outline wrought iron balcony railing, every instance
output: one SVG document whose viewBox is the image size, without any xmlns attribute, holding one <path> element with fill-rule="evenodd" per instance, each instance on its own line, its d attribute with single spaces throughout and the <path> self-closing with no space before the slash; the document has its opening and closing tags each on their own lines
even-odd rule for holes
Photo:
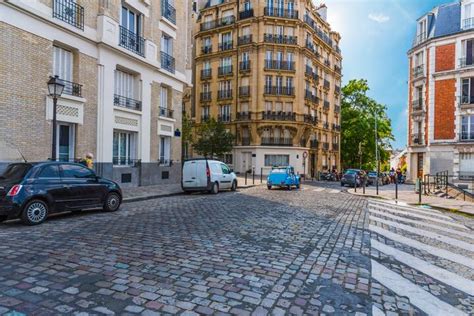
<svg viewBox="0 0 474 316">
<path fill-rule="evenodd" d="M 290 19 L 298 19 L 298 11 L 296 10 L 290 10 L 282 8 L 275 8 L 265 7 L 264 10 L 264 15 L 266 16 L 279 17 Z"/>
<path fill-rule="evenodd" d="M 220 100 L 231 99 L 232 97 L 232 90 L 219 90 L 218 93 L 218 100 Z"/>
<path fill-rule="evenodd" d="M 309 124 L 316 125 L 317 125 L 318 121 L 318 118 L 315 116 L 313 116 L 309 114 L 305 114 L 304 117 L 304 122 Z"/>
<path fill-rule="evenodd" d="M 325 151 L 329 150 L 329 143 L 327 142 L 323 142 L 322 145 L 323 150 L 327 150 Z"/>
<path fill-rule="evenodd" d="M 122 26 L 120 26 L 120 34 L 119 45 L 143 57 L 144 57 L 144 40 L 142 37 L 135 33 Z"/>
<path fill-rule="evenodd" d="M 212 53 L 212 45 L 205 45 L 207 46 L 202 46 L 202 49 L 201 50 L 203 54 L 207 54 Z"/>
<path fill-rule="evenodd" d="M 279 146 L 292 147 L 293 145 L 292 139 L 290 138 L 262 138 L 261 141 L 261 145 L 264 146 Z"/>
<path fill-rule="evenodd" d="M 77 4 L 75 0 L 53 0 L 53 17 L 63 21 L 79 29 L 84 30 L 84 8 Z"/>
<path fill-rule="evenodd" d="M 329 59 L 324 59 L 324 63 L 327 67 L 331 67 L 331 63 Z"/>
<path fill-rule="evenodd" d="M 419 78 L 424 77 L 424 65 L 418 65 L 413 68 L 413 78 L 415 79 Z"/>
<path fill-rule="evenodd" d="M 340 113 L 341 109 L 341 107 L 337 105 L 335 105 L 334 108 L 335 113 Z"/>
<path fill-rule="evenodd" d="M 251 44 L 253 42 L 253 38 L 251 34 L 249 35 L 244 35 L 239 37 L 238 39 L 238 43 L 239 47 L 241 45 Z"/>
<path fill-rule="evenodd" d="M 230 122 L 231 120 L 231 115 L 229 114 L 219 114 L 218 117 L 218 121 L 221 122 Z"/>
<path fill-rule="evenodd" d="M 412 105 L 412 111 L 419 111 L 423 110 L 423 99 L 415 99 L 417 100 L 413 100 Z"/>
<path fill-rule="evenodd" d="M 412 134 L 412 144 L 415 145 L 424 145 L 423 138 L 423 134 L 419 134 L 421 133 L 417 134 Z"/>
<path fill-rule="evenodd" d="M 332 143 L 332 150 L 335 151 L 339 151 L 339 143 Z"/>
<path fill-rule="evenodd" d="M 251 119 L 251 113 L 249 112 L 238 112 L 236 115 L 236 120 L 241 121 L 246 121 Z"/>
<path fill-rule="evenodd" d="M 127 97 L 115 94 L 114 95 L 114 105 L 117 106 L 131 109 L 139 111 L 141 111 L 142 105 L 142 101 L 137 100 Z"/>
<path fill-rule="evenodd" d="M 233 66 L 231 65 L 225 65 L 227 66 L 222 66 L 218 67 L 218 76 L 225 76 L 232 75 L 233 73 Z"/>
<path fill-rule="evenodd" d="M 173 118 L 173 110 L 163 107 L 160 106 L 159 109 L 159 116 L 169 118 Z"/>
<path fill-rule="evenodd" d="M 459 67 L 462 68 L 470 67 L 474 66 L 474 58 L 470 57 L 472 58 L 460 58 L 459 63 Z"/>
<path fill-rule="evenodd" d="M 330 89 L 330 82 L 329 81 L 325 79 L 324 82 L 323 87 L 326 89 Z"/>
<path fill-rule="evenodd" d="M 204 22 L 200 24 L 200 31 L 205 31 L 220 27 L 231 25 L 235 23 L 235 16 L 227 16 L 229 17 L 224 17 L 216 20 Z"/>
<path fill-rule="evenodd" d="M 69 95 L 80 97 L 82 97 L 82 85 L 77 83 L 72 82 L 65 80 L 60 79 L 61 83 L 65 84 L 64 85 L 63 93 Z"/>
<path fill-rule="evenodd" d="M 313 103 L 319 103 L 319 99 L 316 95 L 312 94 L 312 92 L 308 90 L 305 90 L 305 100 L 307 100 Z"/>
<path fill-rule="evenodd" d="M 244 72 L 245 71 L 250 71 L 251 67 L 251 61 L 249 60 L 244 60 L 246 61 L 241 61 L 239 65 L 239 67 L 240 71 Z"/>
<path fill-rule="evenodd" d="M 249 146 L 251 141 L 250 138 L 251 137 L 242 137 L 242 138 L 241 142 L 242 146 Z"/>
<path fill-rule="evenodd" d="M 328 111 L 330 108 L 330 102 L 326 100 L 324 100 L 323 106 L 323 110 L 326 111 Z"/>
<path fill-rule="evenodd" d="M 263 111 L 262 113 L 261 111 L 262 119 L 263 120 L 283 121 L 296 121 L 296 113 L 292 112 L 275 112 Z"/>
<path fill-rule="evenodd" d="M 212 92 L 210 91 L 206 92 L 201 92 L 200 95 L 200 101 L 203 102 L 207 102 L 212 100 Z"/>
<path fill-rule="evenodd" d="M 335 92 L 336 94 L 340 94 L 341 90 L 340 86 L 336 85 L 335 88 Z"/>
<path fill-rule="evenodd" d="M 319 147 L 319 141 L 317 140 L 310 140 L 310 148 L 313 149 L 318 149 Z"/>
<path fill-rule="evenodd" d="M 269 86 L 265 85 L 264 88 L 264 94 L 271 95 L 294 96 L 294 87 L 273 86 Z"/>
<path fill-rule="evenodd" d="M 239 96 L 242 97 L 249 97 L 250 95 L 250 86 L 242 86 L 240 87 L 239 88 Z"/>
<path fill-rule="evenodd" d="M 229 40 L 231 41 L 227 41 L 225 42 L 219 43 L 219 49 L 220 51 L 224 51 L 233 49 L 233 41 Z"/>
<path fill-rule="evenodd" d="M 329 129 L 329 123 L 327 122 L 323 122 L 323 128 L 325 129 Z"/>
<path fill-rule="evenodd" d="M 161 54 L 161 64 L 162 68 L 163 68 L 170 72 L 175 73 L 175 58 L 172 56 L 162 51 Z"/>
<path fill-rule="evenodd" d="M 168 1 L 170 0 L 161 0 L 161 4 L 162 16 L 164 17 L 174 24 L 176 24 L 176 10 L 173 5 Z"/>
<path fill-rule="evenodd" d="M 280 60 L 265 60 L 265 69 L 278 70 L 295 71 L 295 62 L 291 61 L 292 62 Z"/>
<path fill-rule="evenodd" d="M 463 29 L 465 30 L 474 28 L 474 18 L 466 18 L 468 19 L 463 19 L 462 26 Z"/>
<path fill-rule="evenodd" d="M 247 10 L 241 11 L 239 13 L 239 19 L 241 20 L 250 18 L 254 16 L 254 11 L 251 7 L 250 9 L 245 9 Z"/>
<path fill-rule="evenodd" d="M 207 69 L 202 69 L 201 72 L 201 80 L 210 79 L 212 76 L 212 69 L 210 68 L 205 68 Z"/>
<path fill-rule="evenodd" d="M 332 126 L 333 130 L 336 131 L 341 131 L 341 126 L 337 124 L 333 123 Z"/>
<path fill-rule="evenodd" d="M 269 43 L 279 44 L 292 45 L 297 45 L 297 37 L 295 36 L 272 34 L 265 33 L 264 36 L 264 42 Z"/>
<path fill-rule="evenodd" d="M 334 69 L 336 73 L 341 74 L 342 72 L 342 70 L 340 66 L 336 65 L 334 65 Z"/>
</svg>

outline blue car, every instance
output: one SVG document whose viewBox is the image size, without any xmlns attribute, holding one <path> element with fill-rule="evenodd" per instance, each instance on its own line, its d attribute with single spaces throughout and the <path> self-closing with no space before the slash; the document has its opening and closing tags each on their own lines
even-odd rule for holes
<svg viewBox="0 0 474 316">
<path fill-rule="evenodd" d="M 300 187 L 300 176 L 295 174 L 293 167 L 289 166 L 281 166 L 279 167 L 273 167 L 270 174 L 268 175 L 267 182 L 267 187 L 269 190 L 273 187 L 285 187 L 290 190 L 295 186 L 298 190 Z"/>
</svg>

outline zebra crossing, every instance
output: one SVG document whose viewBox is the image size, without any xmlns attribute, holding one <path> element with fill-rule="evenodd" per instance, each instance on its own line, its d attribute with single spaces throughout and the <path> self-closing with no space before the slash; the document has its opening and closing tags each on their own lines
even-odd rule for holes
<svg viewBox="0 0 474 316">
<path fill-rule="evenodd" d="M 443 315 L 474 315 L 474 233 L 471 229 L 439 211 L 404 205 L 398 205 L 393 202 L 371 199 L 368 204 L 370 237 L 371 241 L 371 265 L 373 282 L 378 283 L 387 291 L 398 297 L 407 298 L 414 314 Z M 385 304 L 382 298 L 374 301 L 372 313 L 376 315 L 382 315 L 397 311 L 395 307 L 391 309 L 391 304 Z"/>
</svg>

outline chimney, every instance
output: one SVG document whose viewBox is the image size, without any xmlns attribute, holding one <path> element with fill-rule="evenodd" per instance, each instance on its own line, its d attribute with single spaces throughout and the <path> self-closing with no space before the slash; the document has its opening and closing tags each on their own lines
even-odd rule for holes
<svg viewBox="0 0 474 316">
<path fill-rule="evenodd" d="M 327 7 L 324 3 L 320 5 L 316 10 L 324 21 L 327 21 Z"/>
</svg>

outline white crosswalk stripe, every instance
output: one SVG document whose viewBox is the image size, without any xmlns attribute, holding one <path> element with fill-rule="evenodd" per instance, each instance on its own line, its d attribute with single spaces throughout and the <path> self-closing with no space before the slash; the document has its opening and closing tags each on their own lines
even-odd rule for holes
<svg viewBox="0 0 474 316">
<path fill-rule="evenodd" d="M 474 236 L 473 231 L 447 215 L 439 212 L 408 206 L 402 206 L 377 200 L 369 202 L 369 229 L 372 233 L 371 241 L 372 253 L 372 275 L 374 279 L 399 296 L 407 297 L 412 305 L 429 315 L 466 315 L 473 311 L 469 303 L 469 299 L 462 300 L 463 295 L 474 296 L 474 277 L 470 269 L 474 270 Z M 425 278 L 429 279 L 448 291 L 442 295 L 426 286 Z M 373 315 L 383 315 L 384 311 L 380 309 L 383 305 L 372 308 Z M 419 251 L 411 251 L 411 249 L 418 250 L 428 254 L 428 257 L 418 257 Z M 377 235 L 385 237 L 385 243 L 381 242 Z M 385 258 L 380 263 L 378 258 Z M 438 262 L 432 258 L 439 258 Z M 427 277 L 420 277 L 421 273 Z M 397 242 L 388 244 L 391 241 Z"/>
</svg>

